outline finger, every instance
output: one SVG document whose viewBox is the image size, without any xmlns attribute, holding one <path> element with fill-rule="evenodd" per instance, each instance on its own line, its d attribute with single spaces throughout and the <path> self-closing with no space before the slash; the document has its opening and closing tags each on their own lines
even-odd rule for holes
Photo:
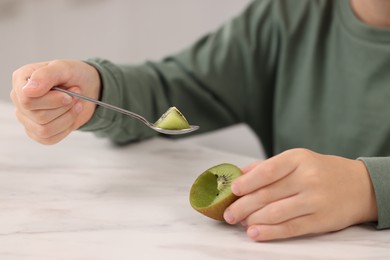
<svg viewBox="0 0 390 260">
<path fill-rule="evenodd" d="M 73 102 L 73 103 L 79 99 L 75 98 L 65 93 L 58 91 L 54 91 L 49 91 L 46 95 L 39 97 L 32 98 L 28 97 L 20 97 L 19 99 L 22 104 L 22 109 L 31 110 L 38 110 L 55 109 L 60 108 L 64 106 L 69 105 Z M 67 90 L 74 92 L 79 93 L 80 89 L 77 87 L 72 87 Z"/>
<path fill-rule="evenodd" d="M 244 223 L 248 226 L 259 224 L 278 224 L 295 218 L 313 213 L 313 211 L 308 202 L 308 200 L 302 199 L 302 195 L 293 195 L 293 196 L 282 199 L 269 204 L 251 214 L 246 218 Z"/>
<path fill-rule="evenodd" d="M 67 63 L 63 61 L 53 61 L 46 64 L 48 65 L 39 68 L 33 71 L 28 80 L 27 84 L 22 87 L 23 94 L 29 97 L 39 97 L 45 95 L 49 91 L 50 91 L 53 86 L 57 86 L 65 84 L 69 80 L 71 73 L 71 67 L 67 65 Z"/>
<path fill-rule="evenodd" d="M 39 138 L 33 133 L 26 131 L 26 133 L 31 139 L 36 141 L 42 144 L 46 145 L 50 145 L 55 144 L 61 141 L 73 131 L 71 128 L 68 129 L 60 133 L 55 135 L 48 138 Z"/>
<path fill-rule="evenodd" d="M 247 232 L 248 237 L 253 240 L 258 241 L 266 241 L 280 239 L 295 237 L 304 235 L 308 234 L 317 233 L 321 232 L 321 227 L 317 223 L 315 215 L 305 215 L 279 224 L 273 225 L 253 225 L 248 227 Z"/>
<path fill-rule="evenodd" d="M 251 214 L 263 208 L 269 204 L 273 202 L 281 200 L 292 196 L 298 194 L 300 185 L 296 185 L 295 178 L 293 178 L 291 174 L 281 181 L 276 182 L 254 192 L 246 195 L 240 198 L 229 206 L 226 210 L 224 215 L 226 222 L 231 224 L 235 224 L 244 220 Z"/>
<path fill-rule="evenodd" d="M 48 62 L 41 62 L 39 63 L 31 64 L 23 66 L 20 68 L 14 71 L 12 77 L 12 82 L 13 88 L 16 92 L 20 92 L 23 86 L 27 84 L 29 78 L 30 78 L 34 71 L 42 67 L 47 66 Z"/>
<path fill-rule="evenodd" d="M 238 196 L 242 196 L 250 193 L 256 190 L 266 186 L 278 180 L 287 176 L 296 169 L 300 161 L 298 156 L 294 156 L 292 149 L 282 153 L 267 160 L 263 161 L 259 163 L 249 172 L 243 175 L 238 178 L 232 183 L 231 188 L 234 194 Z"/>
<path fill-rule="evenodd" d="M 67 106 L 63 106 L 59 108 L 53 109 L 45 109 L 29 111 L 30 110 L 24 111 L 21 112 L 32 121 L 40 125 L 46 125 L 62 116 L 62 115 L 66 113 L 73 108 L 73 104 L 71 104 Z"/>
<path fill-rule="evenodd" d="M 249 165 L 242 168 L 241 169 L 242 173 L 244 174 L 250 171 L 258 165 L 261 161 L 256 161 L 254 162 Z"/>
<path fill-rule="evenodd" d="M 67 94 L 56 91 L 49 91 L 46 95 L 39 97 L 29 97 L 23 96 L 17 97 L 18 102 L 15 102 L 19 109 L 24 110 L 34 111 L 35 110 L 39 110 L 56 109 L 71 104 L 73 100 L 73 98 Z"/>
<path fill-rule="evenodd" d="M 50 139 L 55 136 L 65 131 L 70 131 L 67 129 L 73 129 L 75 120 L 78 115 L 82 109 L 81 103 L 77 102 L 70 110 L 49 123 L 45 124 L 39 124 L 35 122 L 25 115 L 19 111 L 17 111 L 16 115 L 18 119 L 25 127 L 26 131 L 29 135 L 31 137 L 35 140 L 41 142 L 40 140 Z"/>
<path fill-rule="evenodd" d="M 20 112 L 30 119 L 36 123 L 41 125 L 46 124 L 54 120 L 59 117 L 63 114 L 70 110 L 77 101 L 77 98 L 73 98 L 67 94 L 56 91 L 51 91 L 43 97 L 35 98 L 27 98 L 30 102 L 26 102 L 22 105 L 17 102 L 16 105 Z M 75 92 L 79 92 L 79 88 L 75 87 L 70 89 L 70 90 Z"/>
</svg>

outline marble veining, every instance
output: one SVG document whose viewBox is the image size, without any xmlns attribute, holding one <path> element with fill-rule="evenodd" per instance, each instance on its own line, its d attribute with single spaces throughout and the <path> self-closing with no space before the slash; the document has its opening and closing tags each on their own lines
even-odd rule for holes
<svg viewBox="0 0 390 260">
<path fill-rule="evenodd" d="M 241 226 L 231 226 L 205 218 L 190 207 L 188 197 L 191 184 L 200 173 L 211 166 L 227 161 L 242 167 L 256 159 L 215 150 L 192 144 L 159 138 L 120 147 L 115 146 L 90 134 L 77 132 L 59 144 L 51 146 L 37 144 L 27 138 L 20 124 L 16 122 L 11 104 L 2 102 L 0 109 L 0 260 L 29 260 L 64 259 L 68 260 L 135 259 L 335 259 L 390 259 L 390 231 L 377 231 L 368 225 L 356 226 L 334 233 L 262 243 L 256 243 L 249 240 Z"/>
</svg>

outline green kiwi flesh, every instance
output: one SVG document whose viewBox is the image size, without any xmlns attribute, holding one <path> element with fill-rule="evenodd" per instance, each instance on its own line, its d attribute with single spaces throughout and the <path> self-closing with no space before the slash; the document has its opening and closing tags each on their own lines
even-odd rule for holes
<svg viewBox="0 0 390 260">
<path fill-rule="evenodd" d="M 190 126 L 188 122 L 182 113 L 175 107 L 170 107 L 154 124 L 154 126 L 160 128 L 170 130 L 175 130 L 186 129 L 190 128 Z"/>
<path fill-rule="evenodd" d="M 232 181 L 241 175 L 241 170 L 235 165 L 227 163 L 224 163 L 210 168 L 204 172 L 196 179 L 191 188 L 190 195 L 190 203 L 193 208 L 204 215 L 217 220 L 224 221 L 223 214 L 226 208 L 239 198 L 233 194 L 231 190 L 231 185 Z"/>
</svg>

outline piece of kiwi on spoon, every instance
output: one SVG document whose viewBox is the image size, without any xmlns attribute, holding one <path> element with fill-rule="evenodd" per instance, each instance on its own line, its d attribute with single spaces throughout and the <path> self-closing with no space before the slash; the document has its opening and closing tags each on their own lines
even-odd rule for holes
<svg viewBox="0 0 390 260">
<path fill-rule="evenodd" d="M 184 116 L 177 108 L 173 106 L 168 109 L 154 124 L 154 126 L 162 129 L 173 130 L 177 130 L 188 129 L 191 127 L 188 122 Z"/>
</svg>

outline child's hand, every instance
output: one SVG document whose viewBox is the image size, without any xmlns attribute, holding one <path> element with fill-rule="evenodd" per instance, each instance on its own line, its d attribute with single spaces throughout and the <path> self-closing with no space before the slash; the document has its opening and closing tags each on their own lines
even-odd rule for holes
<svg viewBox="0 0 390 260">
<path fill-rule="evenodd" d="M 99 98 L 100 84 L 100 79 L 98 73 L 95 68 L 81 61 L 52 61 L 26 65 L 15 71 L 13 75 L 13 87 L 10 95 L 12 100 L 16 107 L 16 115 L 18 119 L 24 126 L 27 134 L 33 139 L 43 144 L 53 144 L 58 142 L 64 138 L 71 132 L 87 122 L 93 116 L 95 105 L 84 101 L 78 100 L 68 95 L 58 91 L 51 91 L 52 86 L 60 86 L 93 98 Z"/>
<path fill-rule="evenodd" d="M 308 234 L 327 232 L 339 230 L 355 224 L 377 220 L 376 200 L 368 172 L 363 162 L 335 156 L 322 155 L 305 149 L 292 149 L 267 160 L 254 163 L 243 169 L 244 174 L 232 183 L 232 189 L 235 194 L 242 197 L 230 206 L 225 212 L 224 216 L 226 221 L 231 224 L 242 223 L 247 229 L 247 235 L 253 240 L 262 241 L 292 237 Z"/>
</svg>

